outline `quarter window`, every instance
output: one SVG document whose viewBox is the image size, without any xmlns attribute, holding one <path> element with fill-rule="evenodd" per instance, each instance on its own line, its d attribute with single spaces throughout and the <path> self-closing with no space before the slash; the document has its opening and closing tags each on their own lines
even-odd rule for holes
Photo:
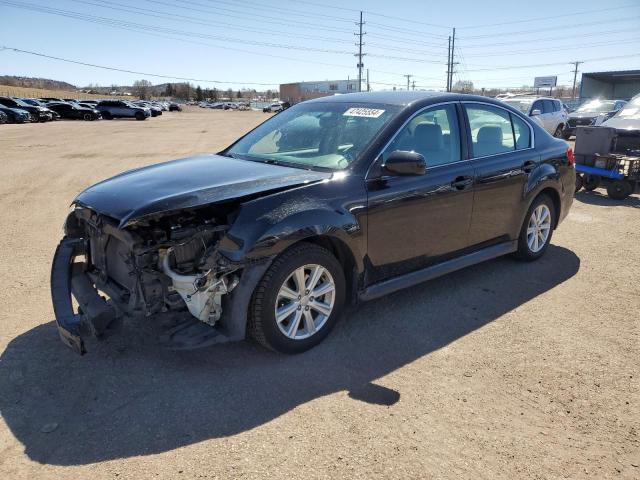
<svg viewBox="0 0 640 480">
<path fill-rule="evenodd" d="M 414 151 L 424 156 L 428 167 L 456 162 L 461 160 L 460 151 L 460 138 L 455 105 L 447 105 L 440 107 L 436 107 L 419 114 L 400 130 L 392 142 L 385 151 L 385 155 L 397 150 L 408 151 Z"/>
<path fill-rule="evenodd" d="M 479 157 L 504 153 L 515 150 L 515 145 L 510 113 L 502 109 L 489 106 L 468 105 L 465 106 L 469 122 L 471 133 L 474 157 Z"/>
</svg>

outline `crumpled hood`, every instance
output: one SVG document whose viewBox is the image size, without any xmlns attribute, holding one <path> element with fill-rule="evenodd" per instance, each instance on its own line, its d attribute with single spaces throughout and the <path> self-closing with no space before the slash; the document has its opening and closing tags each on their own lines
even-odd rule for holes
<svg viewBox="0 0 640 480">
<path fill-rule="evenodd" d="M 162 163 L 128 171 L 89 187 L 77 196 L 74 202 L 120 221 L 120 228 L 132 220 L 155 214 L 206 205 L 251 195 L 319 181 L 330 178 L 331 174 L 237 159 L 216 155 L 203 155 Z"/>
</svg>

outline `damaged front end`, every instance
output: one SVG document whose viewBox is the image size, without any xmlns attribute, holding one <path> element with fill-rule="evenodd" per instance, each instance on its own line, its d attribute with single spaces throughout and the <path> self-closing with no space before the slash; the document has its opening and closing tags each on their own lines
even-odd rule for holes
<svg viewBox="0 0 640 480">
<path fill-rule="evenodd" d="M 239 285 L 244 265 L 234 264 L 218 253 L 217 246 L 228 229 L 229 210 L 222 208 L 209 207 L 137 220 L 122 228 L 116 220 L 79 205 L 69 215 L 65 224 L 65 236 L 58 246 L 53 261 L 51 277 L 51 288 L 54 310 L 60 336 L 64 343 L 80 354 L 86 351 L 83 336 L 90 334 L 100 337 L 123 317 L 148 316 L 162 312 L 174 312 L 182 314 L 214 343 L 243 334 L 237 331 L 225 334 L 224 329 L 217 328 L 223 313 L 224 298 Z M 75 311 L 71 296 L 77 301 L 78 307 Z"/>
</svg>

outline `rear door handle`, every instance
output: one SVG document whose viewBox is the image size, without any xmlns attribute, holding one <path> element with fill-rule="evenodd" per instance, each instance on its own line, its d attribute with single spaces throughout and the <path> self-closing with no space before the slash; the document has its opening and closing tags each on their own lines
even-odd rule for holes
<svg viewBox="0 0 640 480">
<path fill-rule="evenodd" d="M 470 176 L 458 176 L 451 184 L 451 186 L 459 190 L 464 190 L 470 187 L 473 183 L 473 178 Z"/>
<path fill-rule="evenodd" d="M 523 165 L 522 170 L 526 173 L 531 173 L 536 167 L 536 162 L 532 161 L 526 161 Z"/>
</svg>

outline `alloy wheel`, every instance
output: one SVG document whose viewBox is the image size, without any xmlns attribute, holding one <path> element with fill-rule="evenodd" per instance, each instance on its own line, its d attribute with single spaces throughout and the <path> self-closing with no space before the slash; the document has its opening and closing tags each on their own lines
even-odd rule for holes
<svg viewBox="0 0 640 480">
<path fill-rule="evenodd" d="M 539 204 L 533 211 L 529 220 L 527 228 L 527 243 L 529 248 L 532 253 L 537 253 L 544 247 L 549 237 L 551 229 L 551 212 L 547 205 L 543 204 Z"/>
<path fill-rule="evenodd" d="M 289 338 L 296 340 L 308 338 L 318 332 L 328 320 L 334 307 L 336 288 L 335 282 L 329 270 L 319 264 L 308 264 L 298 268 L 289 275 L 280 288 L 275 303 L 275 316 L 278 327 L 283 334 Z"/>
</svg>

